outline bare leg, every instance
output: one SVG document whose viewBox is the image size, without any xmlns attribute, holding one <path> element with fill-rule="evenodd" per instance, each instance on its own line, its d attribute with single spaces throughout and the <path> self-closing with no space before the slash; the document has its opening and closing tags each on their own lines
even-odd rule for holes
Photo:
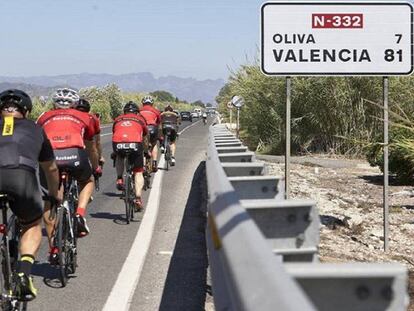
<svg viewBox="0 0 414 311">
<path fill-rule="evenodd" d="M 39 220 L 30 226 L 24 227 L 22 231 L 20 243 L 20 254 L 29 255 L 33 255 L 31 256 L 35 257 L 40 246 L 42 236 L 41 229 L 41 221 L 39 218 Z"/>
<path fill-rule="evenodd" d="M 135 192 L 137 197 L 141 197 L 142 193 L 142 190 L 144 185 L 144 181 L 143 174 L 141 173 L 136 173 L 134 174 L 135 186 Z"/>
</svg>

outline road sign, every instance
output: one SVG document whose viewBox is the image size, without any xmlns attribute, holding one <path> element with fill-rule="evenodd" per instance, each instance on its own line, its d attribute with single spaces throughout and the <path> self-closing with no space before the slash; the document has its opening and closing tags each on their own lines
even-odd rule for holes
<svg viewBox="0 0 414 311">
<path fill-rule="evenodd" d="M 232 103 L 234 107 L 239 108 L 241 108 L 244 104 L 244 99 L 242 97 L 238 96 L 233 96 L 231 102 Z"/>
<path fill-rule="evenodd" d="M 413 5 L 408 2 L 387 0 L 382 2 L 357 2 L 343 1 L 329 2 L 325 1 L 305 2 L 294 1 L 265 3 L 262 7 L 261 16 L 261 68 L 264 73 L 270 75 L 360 75 L 407 75 L 413 72 Z"/>
</svg>

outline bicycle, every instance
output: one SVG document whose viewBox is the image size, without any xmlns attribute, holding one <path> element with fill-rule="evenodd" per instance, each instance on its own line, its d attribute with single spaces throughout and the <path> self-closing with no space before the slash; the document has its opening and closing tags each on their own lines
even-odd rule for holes
<svg viewBox="0 0 414 311">
<path fill-rule="evenodd" d="M 76 272 L 77 264 L 77 223 L 75 217 L 76 209 L 78 198 L 78 188 L 77 181 L 73 179 L 69 172 L 63 171 L 60 175 L 60 181 L 63 187 L 64 191 L 62 204 L 52 206 L 50 216 L 52 219 L 57 215 L 53 237 L 53 246 L 57 248 L 58 252 L 58 256 L 59 276 L 62 287 L 66 286 L 70 274 L 74 274 Z"/>
<path fill-rule="evenodd" d="M 95 189 L 98 193 L 100 189 L 100 184 L 99 182 L 100 176 L 95 174 L 95 172 L 93 175 L 94 179 Z M 102 170 L 104 163 L 105 162 L 100 161 L 99 160 L 99 165 L 101 168 Z"/>
<path fill-rule="evenodd" d="M 124 179 L 124 185 L 123 194 L 121 198 L 124 200 L 126 213 L 126 218 L 127 224 L 130 224 L 130 221 L 134 219 L 135 207 L 135 183 L 133 174 L 132 169 L 133 171 L 133 164 L 130 160 L 130 154 L 136 150 L 130 149 L 126 149 L 128 150 L 124 150 L 125 156 L 127 160 L 127 164 L 126 171 L 123 177 Z"/>
<path fill-rule="evenodd" d="M 0 225 L 0 232 L 2 236 L 0 244 L 0 255 L 2 274 L 2 278 L 0 278 L 1 300 L 1 309 L 10 311 L 21 310 L 27 310 L 27 302 L 20 302 L 14 294 L 16 287 L 15 276 L 19 254 L 18 253 L 18 248 L 21 229 L 18 220 L 14 214 L 8 217 L 7 212 L 10 207 L 9 202 L 14 199 L 5 193 L 0 193 L 0 208 L 2 211 L 2 222 Z"/>
<path fill-rule="evenodd" d="M 164 157 L 166 164 L 166 170 L 168 171 L 171 164 L 172 156 L 169 138 L 172 132 L 172 127 L 171 127 L 168 126 L 163 128 L 164 139 L 163 143 L 164 149 Z"/>
<path fill-rule="evenodd" d="M 145 156 L 145 163 L 143 175 L 144 179 L 144 185 L 143 187 L 144 191 L 151 188 L 150 184 L 151 182 L 152 165 L 151 160 L 151 156 L 147 153 Z"/>
</svg>

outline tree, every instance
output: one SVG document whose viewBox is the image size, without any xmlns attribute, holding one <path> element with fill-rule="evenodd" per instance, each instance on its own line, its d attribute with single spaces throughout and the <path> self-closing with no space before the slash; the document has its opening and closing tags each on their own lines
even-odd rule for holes
<svg viewBox="0 0 414 311">
<path fill-rule="evenodd" d="M 157 98 L 160 101 L 165 101 L 163 102 L 169 101 L 167 102 L 172 102 L 176 101 L 176 97 L 172 94 L 166 91 L 158 90 L 157 91 L 151 92 L 150 95 Z"/>
<path fill-rule="evenodd" d="M 200 100 L 198 100 L 196 101 L 192 103 L 190 103 L 194 106 L 198 106 L 204 108 L 205 106 L 205 104 Z"/>
</svg>

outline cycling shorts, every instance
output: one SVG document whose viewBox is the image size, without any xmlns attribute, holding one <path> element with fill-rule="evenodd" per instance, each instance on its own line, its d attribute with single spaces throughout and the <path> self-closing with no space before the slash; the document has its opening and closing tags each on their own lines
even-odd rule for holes
<svg viewBox="0 0 414 311">
<path fill-rule="evenodd" d="M 92 174 L 92 170 L 86 149 L 74 148 L 69 148 L 67 149 L 60 149 L 54 150 L 57 165 L 60 173 L 63 171 L 70 173 L 73 178 L 80 182 L 85 182 L 89 180 Z M 47 182 L 46 177 L 42 169 L 40 169 L 40 182 L 43 194 L 46 195 L 47 193 Z"/>
<path fill-rule="evenodd" d="M 9 168 L 0 168 L 0 193 L 5 193 L 11 196 L 10 207 L 12 211 L 18 218 L 22 225 L 28 225 L 40 219 L 43 213 L 43 204 L 41 194 L 37 177 L 34 171 L 21 168 L 7 169 Z"/>
<path fill-rule="evenodd" d="M 175 142 L 177 138 L 177 134 L 176 127 L 170 124 L 164 124 L 162 127 L 162 131 L 164 136 L 168 136 L 170 140 L 170 142 Z"/>
<path fill-rule="evenodd" d="M 155 125 L 149 125 L 147 126 L 149 135 L 149 141 L 152 146 L 155 146 L 157 142 L 158 138 L 158 127 Z"/>
<path fill-rule="evenodd" d="M 123 158 L 127 157 L 128 161 L 132 164 L 132 170 L 135 172 L 143 172 L 144 162 L 143 148 L 143 144 L 138 142 L 134 143 L 119 143 L 113 142 L 113 150 L 116 154 L 118 158 L 118 156 L 122 158 Z"/>
<path fill-rule="evenodd" d="M 86 149 L 74 148 L 69 148 L 67 149 L 60 149 L 54 150 L 56 161 L 58 167 L 60 172 L 64 171 L 68 172 L 79 182 L 85 182 L 91 177 L 92 173 L 92 169 Z"/>
</svg>

